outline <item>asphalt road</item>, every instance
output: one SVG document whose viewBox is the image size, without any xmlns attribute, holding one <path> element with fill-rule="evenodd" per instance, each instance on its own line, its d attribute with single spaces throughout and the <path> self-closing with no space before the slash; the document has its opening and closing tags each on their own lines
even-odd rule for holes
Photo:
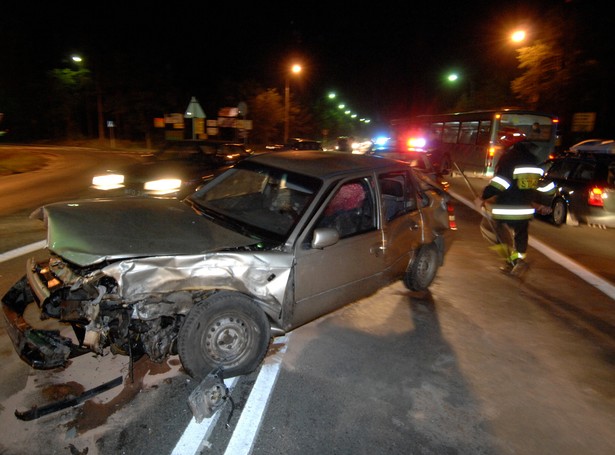
<svg viewBox="0 0 615 455">
<path fill-rule="evenodd" d="M 615 300 L 531 246 L 530 271 L 523 281 L 500 274 L 497 255 L 487 247 L 478 230 L 480 215 L 460 202 L 455 205 L 459 228 L 455 241 L 429 293 L 409 293 L 400 282 L 292 332 L 283 348 L 274 344 L 267 359 L 279 361 L 279 372 L 258 421 L 251 420 L 250 396 L 261 372 L 241 378 L 233 389 L 234 412 L 229 401 L 219 413 L 219 421 L 211 433 L 204 436 L 196 452 L 173 452 L 193 417 L 185 401 L 195 385 L 183 372 L 176 357 L 160 365 L 142 359 L 131 368 L 124 356 L 79 357 L 66 370 L 40 371 L 28 369 L 16 356 L 0 323 L 0 356 L 3 365 L 0 392 L 1 454 L 49 453 L 128 454 L 154 453 L 353 454 L 606 454 L 615 453 L 615 434 L 611 431 L 615 415 Z M 612 231 L 558 229 L 534 220 L 530 234 L 557 248 L 560 242 L 573 257 L 590 265 L 585 242 L 603 254 L 592 271 L 606 279 L 613 278 Z M 13 412 L 46 403 L 90 388 L 122 374 L 125 384 L 83 404 L 27 423 L 16 419 Z M 24 257 L 0 262 L 0 289 L 3 293 L 23 271 Z M 453 179 L 453 189 L 465 198 L 463 182 Z M 245 442 L 241 437 L 251 425 L 256 437 Z M 14 232 L 11 237 L 28 238 L 28 233 Z"/>
</svg>

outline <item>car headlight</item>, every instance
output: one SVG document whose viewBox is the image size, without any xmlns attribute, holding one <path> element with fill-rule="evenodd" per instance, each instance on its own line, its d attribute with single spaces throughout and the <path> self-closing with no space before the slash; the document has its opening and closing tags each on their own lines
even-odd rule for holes
<svg viewBox="0 0 615 455">
<path fill-rule="evenodd" d="M 118 174 L 106 174 L 93 177 L 92 183 L 93 188 L 101 190 L 110 190 L 120 188 L 124 186 L 124 175 Z"/>
<path fill-rule="evenodd" d="M 154 193 L 159 195 L 164 194 L 172 193 L 180 190 L 182 181 L 179 179 L 161 179 L 159 180 L 151 181 L 144 183 L 144 190 Z"/>
</svg>

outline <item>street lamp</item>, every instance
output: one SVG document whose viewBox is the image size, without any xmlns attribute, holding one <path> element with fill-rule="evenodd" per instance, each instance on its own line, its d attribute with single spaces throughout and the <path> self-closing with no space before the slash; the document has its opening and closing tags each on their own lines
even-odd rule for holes
<svg viewBox="0 0 615 455">
<path fill-rule="evenodd" d="M 525 30 L 515 30 L 511 35 L 511 40 L 516 43 L 520 43 L 524 41 L 526 37 L 526 33 Z"/>
<path fill-rule="evenodd" d="M 289 130 L 289 121 L 290 99 L 290 95 L 289 74 L 287 73 L 285 80 L 285 114 L 284 137 L 284 144 L 288 144 Z M 295 64 L 289 69 L 292 73 L 296 74 L 300 73 L 302 69 L 300 65 Z"/>
<path fill-rule="evenodd" d="M 98 138 L 101 143 L 104 139 L 105 135 L 104 122 L 103 106 L 102 99 L 102 91 L 101 89 L 98 71 L 94 71 L 96 99 L 97 120 L 98 134 Z M 85 64 L 84 59 L 79 55 L 75 54 L 71 56 L 71 60 L 81 68 L 85 68 Z M 91 73 L 93 70 L 87 70 Z"/>
</svg>

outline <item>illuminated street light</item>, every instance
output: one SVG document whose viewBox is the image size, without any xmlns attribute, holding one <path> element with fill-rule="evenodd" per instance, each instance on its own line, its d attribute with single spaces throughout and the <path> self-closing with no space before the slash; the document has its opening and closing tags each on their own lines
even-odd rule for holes
<svg viewBox="0 0 615 455">
<path fill-rule="evenodd" d="M 285 80 L 285 116 L 284 139 L 284 144 L 288 143 L 289 131 L 289 121 L 290 99 L 290 87 L 289 74 L 287 73 Z M 300 73 L 302 69 L 300 65 L 295 64 L 289 69 L 292 73 L 296 74 Z"/>
<path fill-rule="evenodd" d="M 516 43 L 519 43 L 525 40 L 526 36 L 526 34 L 525 30 L 515 30 L 511 35 L 511 40 Z"/>
<path fill-rule="evenodd" d="M 73 55 L 71 58 L 74 62 L 79 63 L 83 62 L 81 57 L 77 55 Z"/>
<path fill-rule="evenodd" d="M 452 73 L 447 77 L 448 81 L 453 82 L 457 81 L 459 77 L 458 74 L 454 73 Z"/>
</svg>

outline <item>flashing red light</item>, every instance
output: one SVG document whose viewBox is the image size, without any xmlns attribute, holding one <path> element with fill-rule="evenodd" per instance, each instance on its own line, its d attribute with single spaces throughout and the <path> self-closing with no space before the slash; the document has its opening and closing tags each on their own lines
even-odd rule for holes
<svg viewBox="0 0 615 455">
<path fill-rule="evenodd" d="M 411 150 L 422 149 L 426 146 L 426 142 L 425 138 L 421 137 L 410 137 L 407 142 L 407 146 L 408 150 Z"/>
<path fill-rule="evenodd" d="M 591 206 L 602 207 L 604 206 L 603 196 L 604 192 L 602 188 L 598 187 L 593 187 L 589 192 L 588 200 L 588 204 Z"/>
</svg>

